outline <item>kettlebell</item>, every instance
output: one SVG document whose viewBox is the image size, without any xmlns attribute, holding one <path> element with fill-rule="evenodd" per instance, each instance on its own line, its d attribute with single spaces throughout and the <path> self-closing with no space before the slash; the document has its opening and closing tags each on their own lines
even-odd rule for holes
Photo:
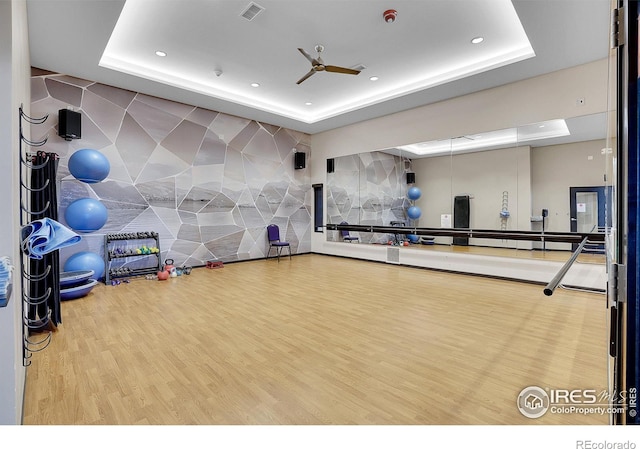
<svg viewBox="0 0 640 449">
<path fill-rule="evenodd" d="M 172 259 L 166 259 L 165 262 L 164 271 L 170 272 L 174 267 L 174 260 Z"/>
<path fill-rule="evenodd" d="M 176 268 L 172 266 L 170 270 L 167 271 L 170 273 L 170 277 L 174 278 L 177 277 L 177 270 Z"/>
<path fill-rule="evenodd" d="M 167 280 L 169 277 L 170 273 L 167 271 L 160 271 L 157 273 L 158 279 L 159 280 Z"/>
</svg>

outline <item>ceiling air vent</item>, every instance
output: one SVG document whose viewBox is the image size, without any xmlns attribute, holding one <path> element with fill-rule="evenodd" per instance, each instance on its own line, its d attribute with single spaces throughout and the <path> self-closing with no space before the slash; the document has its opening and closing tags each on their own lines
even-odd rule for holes
<svg viewBox="0 0 640 449">
<path fill-rule="evenodd" d="M 249 21 L 253 20 L 260 12 L 264 11 L 265 8 L 264 8 L 257 4 L 253 2 L 251 2 L 240 15 Z"/>
</svg>

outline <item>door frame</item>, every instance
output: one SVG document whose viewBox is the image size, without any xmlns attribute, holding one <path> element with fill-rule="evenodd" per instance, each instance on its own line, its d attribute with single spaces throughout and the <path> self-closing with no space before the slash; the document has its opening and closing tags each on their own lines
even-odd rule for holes
<svg viewBox="0 0 640 449">
<path fill-rule="evenodd" d="M 570 228 L 571 232 L 577 232 L 577 207 L 576 194 L 585 192 L 590 193 L 597 193 L 598 197 L 598 227 L 611 227 L 611 212 L 607 213 L 607 203 L 611 198 L 611 186 L 606 186 L 573 187 L 569 187 L 570 209 Z M 599 245 L 591 245 L 584 251 L 596 250 L 599 252 L 604 252 L 604 244 Z M 575 242 L 572 246 L 572 251 L 576 250 L 578 246 Z M 597 231 L 588 231 L 591 232 L 598 232 Z"/>
</svg>

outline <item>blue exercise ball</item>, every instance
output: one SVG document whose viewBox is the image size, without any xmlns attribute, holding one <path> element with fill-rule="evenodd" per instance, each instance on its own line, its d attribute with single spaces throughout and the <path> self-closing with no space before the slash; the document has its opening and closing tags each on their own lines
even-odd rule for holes
<svg viewBox="0 0 640 449">
<path fill-rule="evenodd" d="M 408 208 L 407 213 L 407 214 L 409 218 L 414 220 L 420 218 L 421 214 L 421 209 L 416 206 L 412 206 Z"/>
<path fill-rule="evenodd" d="M 420 240 L 419 239 L 418 235 L 412 234 L 408 234 L 407 236 L 410 242 L 411 241 L 412 243 L 416 243 Z"/>
<path fill-rule="evenodd" d="M 412 186 L 414 187 L 409 188 L 407 194 L 408 198 L 411 200 L 418 200 L 421 196 L 421 191 L 418 187 Z"/>
<path fill-rule="evenodd" d="M 74 254 L 67 259 L 64 264 L 64 272 L 73 271 L 93 270 L 94 272 L 90 279 L 100 280 L 104 276 L 105 270 L 105 260 L 97 254 L 89 251 L 82 251 Z"/>
<path fill-rule="evenodd" d="M 81 149 L 72 154 L 68 162 L 68 167 L 71 174 L 77 179 L 86 183 L 96 183 L 105 179 L 108 175 L 110 171 L 110 164 L 108 160 L 103 154 L 96 150 L 90 149 Z"/>
<path fill-rule="evenodd" d="M 73 201 L 67 208 L 64 214 L 66 222 L 71 229 L 78 232 L 92 232 L 98 230 L 104 226 L 108 218 L 108 213 L 106 208 L 100 201 L 89 198 L 84 198 Z"/>
</svg>

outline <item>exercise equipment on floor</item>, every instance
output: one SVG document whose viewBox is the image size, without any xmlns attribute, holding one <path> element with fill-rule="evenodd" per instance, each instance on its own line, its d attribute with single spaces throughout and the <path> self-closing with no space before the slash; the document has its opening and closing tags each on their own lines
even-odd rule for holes
<svg viewBox="0 0 640 449">
<path fill-rule="evenodd" d="M 104 258 L 103 263 L 106 268 L 105 283 L 113 285 L 112 281 L 117 279 L 151 275 L 155 279 L 158 272 L 162 270 L 160 243 L 160 235 L 154 231 L 135 231 L 137 232 L 107 233 L 104 237 Z"/>
<path fill-rule="evenodd" d="M 81 251 L 70 256 L 64 263 L 64 271 L 79 271 L 88 270 L 93 271 L 91 278 L 95 280 L 99 280 L 105 275 L 105 270 L 104 259 L 97 254 L 89 251 Z"/>
<path fill-rule="evenodd" d="M 76 271 L 68 271 L 60 273 L 60 288 L 61 300 L 65 300 L 76 299 L 87 296 L 96 285 L 97 285 L 98 281 L 92 278 L 94 271 L 92 270 L 80 270 Z"/>
</svg>

